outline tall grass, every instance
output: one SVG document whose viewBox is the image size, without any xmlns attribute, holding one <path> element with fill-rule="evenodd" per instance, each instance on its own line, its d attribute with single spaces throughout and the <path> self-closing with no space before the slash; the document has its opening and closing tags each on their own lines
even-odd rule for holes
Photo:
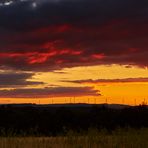
<svg viewBox="0 0 148 148">
<path fill-rule="evenodd" d="M 103 130 L 99 131 L 95 129 L 91 129 L 86 133 L 78 133 L 71 131 L 69 131 L 66 135 L 62 136 L 52 137 L 1 137 L 0 140 L 0 148 L 147 148 L 148 146 L 148 129 L 121 129 L 120 128 L 110 132 Z"/>
</svg>

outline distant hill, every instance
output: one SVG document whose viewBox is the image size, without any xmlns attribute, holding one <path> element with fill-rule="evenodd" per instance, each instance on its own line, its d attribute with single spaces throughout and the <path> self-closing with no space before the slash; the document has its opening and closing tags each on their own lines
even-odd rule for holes
<svg viewBox="0 0 148 148">
<path fill-rule="evenodd" d="M 116 104 L 91 104 L 80 103 L 76 104 L 44 104 L 40 105 L 36 104 L 0 104 L 0 106 L 5 106 L 20 107 L 32 107 L 39 108 L 44 107 L 42 108 L 49 107 L 57 107 L 55 108 L 60 107 L 73 107 L 71 108 L 80 107 L 94 107 L 92 106 L 100 107 L 104 107 L 114 109 L 123 109 L 128 107 L 132 107 L 130 105 Z"/>
<path fill-rule="evenodd" d="M 96 128 L 99 130 L 104 128 L 110 131 L 114 129 L 119 127 L 126 128 L 148 128 L 148 106 L 144 105 L 138 106 L 131 106 L 119 104 L 61 104 L 49 104 L 45 105 L 27 104 L 0 104 L 0 136 L 4 136 L 12 134 L 19 135 L 23 134 L 30 135 L 34 135 L 55 136 L 70 130 L 77 131 L 87 131 L 91 128 Z"/>
</svg>

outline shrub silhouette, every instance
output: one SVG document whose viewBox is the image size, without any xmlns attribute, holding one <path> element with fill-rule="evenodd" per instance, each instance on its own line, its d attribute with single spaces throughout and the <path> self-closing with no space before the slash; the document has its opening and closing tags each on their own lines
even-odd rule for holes
<svg viewBox="0 0 148 148">
<path fill-rule="evenodd" d="M 30 135 L 42 135 L 46 136 L 57 135 L 63 133 L 65 133 L 70 130 L 77 131 L 77 132 L 82 131 L 86 131 L 91 128 L 95 128 L 100 129 L 105 128 L 109 130 L 112 130 L 118 127 L 128 127 L 137 128 L 148 127 L 148 110 L 147 106 L 143 105 L 121 109 L 112 109 L 105 106 L 97 106 L 97 105 L 90 107 L 62 107 L 27 106 L 21 107 L 9 105 L 0 106 L 0 135 L 8 135 L 9 133 L 19 135 L 23 134 Z"/>
</svg>

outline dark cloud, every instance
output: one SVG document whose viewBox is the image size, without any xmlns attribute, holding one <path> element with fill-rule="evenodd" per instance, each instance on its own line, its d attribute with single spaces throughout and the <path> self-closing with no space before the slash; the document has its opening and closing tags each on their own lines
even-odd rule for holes
<svg viewBox="0 0 148 148">
<path fill-rule="evenodd" d="M 43 82 L 39 82 L 35 81 L 37 82 L 33 81 L 29 81 L 28 79 L 33 79 L 31 78 L 35 75 L 32 73 L 22 73 L 8 72 L 10 73 L 2 72 L 4 73 L 0 73 L 0 88 L 6 88 L 21 87 L 25 87 L 35 85 L 45 84 Z"/>
<path fill-rule="evenodd" d="M 130 82 L 128 83 L 137 82 L 148 82 L 148 78 L 143 78 L 139 77 L 141 78 L 131 78 L 117 79 L 100 79 L 94 80 L 90 79 L 84 80 L 80 80 L 66 81 L 61 81 L 63 82 L 78 83 L 95 83 L 93 84 L 97 83 L 95 84 L 104 83 L 126 83 Z"/>
<path fill-rule="evenodd" d="M 20 89 L 4 90 L 0 90 L 0 98 L 33 98 L 37 99 L 37 97 L 40 98 L 57 97 L 72 97 L 70 96 L 74 97 L 79 96 L 77 97 L 84 96 L 98 96 L 100 95 L 98 91 L 93 89 L 92 87 L 52 87 L 50 88 L 40 88 L 34 89 L 36 88 L 30 89 Z"/>
<path fill-rule="evenodd" d="M 143 67 L 148 67 L 148 62 L 147 58 L 148 54 L 147 48 L 148 36 L 148 1 L 146 0 L 139 1 L 131 0 L 56 0 L 30 0 L 23 1 L 17 0 L 8 6 L 0 6 L 0 68 L 3 69 L 10 68 L 22 70 L 39 71 L 50 71 L 67 67 L 106 64 L 116 64 L 137 65 Z M 31 4 L 36 3 L 36 8 Z"/>
</svg>

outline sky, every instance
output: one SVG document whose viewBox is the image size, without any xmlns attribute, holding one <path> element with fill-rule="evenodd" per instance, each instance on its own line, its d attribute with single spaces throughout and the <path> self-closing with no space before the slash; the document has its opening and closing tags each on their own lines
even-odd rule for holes
<svg viewBox="0 0 148 148">
<path fill-rule="evenodd" d="M 143 0 L 139 1 L 133 0 L 49 0 L 1 0 L 0 3 L 0 103 L 40 103 L 44 104 L 53 103 L 115 103 L 135 105 L 147 101 L 148 97 L 148 51 L 147 47 L 148 39 L 148 0 Z"/>
</svg>

